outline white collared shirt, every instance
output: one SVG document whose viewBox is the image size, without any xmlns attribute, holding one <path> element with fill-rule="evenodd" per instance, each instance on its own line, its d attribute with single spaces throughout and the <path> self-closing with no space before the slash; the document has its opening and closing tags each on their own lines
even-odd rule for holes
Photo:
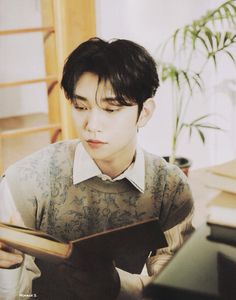
<svg viewBox="0 0 236 300">
<path fill-rule="evenodd" d="M 139 146 L 136 150 L 135 160 L 125 171 L 115 178 L 112 179 L 109 175 L 103 174 L 94 161 L 89 155 L 86 151 L 81 143 L 79 143 L 76 148 L 73 169 L 73 184 L 77 184 L 82 182 L 93 177 L 97 176 L 104 180 L 115 181 L 125 178 L 131 182 L 139 191 L 143 193 L 145 188 L 145 163 L 143 151 Z M 83 170 L 83 172 L 80 171 Z"/>
</svg>

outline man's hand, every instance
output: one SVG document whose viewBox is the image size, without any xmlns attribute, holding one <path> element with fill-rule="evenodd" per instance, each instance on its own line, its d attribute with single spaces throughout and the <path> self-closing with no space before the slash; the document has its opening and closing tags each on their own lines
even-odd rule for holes
<svg viewBox="0 0 236 300">
<path fill-rule="evenodd" d="M 17 265 L 22 263 L 23 259 L 23 255 L 17 251 L 7 246 L 3 243 L 0 242 L 0 268 L 11 268 Z"/>
<path fill-rule="evenodd" d="M 23 254 L 20 252 L 8 246 L 1 242 L 0 243 L 0 268 L 10 268 L 15 267 L 23 262 Z M 11 217 L 9 221 L 10 224 L 16 224 L 14 225 L 24 226 L 24 224 L 19 213 L 16 211 Z"/>
<path fill-rule="evenodd" d="M 112 261 L 110 260 L 99 258 L 92 258 L 87 256 L 79 259 L 83 260 L 79 267 L 72 266 L 65 264 L 60 267 L 61 273 L 67 283 L 68 287 L 72 294 L 82 300 L 111 300 L 116 299 L 119 294 L 120 288 L 120 279 L 117 271 Z"/>
</svg>

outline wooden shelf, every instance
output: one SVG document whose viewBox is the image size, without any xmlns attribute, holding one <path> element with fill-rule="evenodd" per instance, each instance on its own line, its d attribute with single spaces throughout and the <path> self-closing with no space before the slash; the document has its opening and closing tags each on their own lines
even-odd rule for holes
<svg viewBox="0 0 236 300">
<path fill-rule="evenodd" d="M 42 32 L 46 32 L 48 33 L 53 32 L 55 31 L 53 26 L 48 26 L 46 27 L 27 28 L 17 29 L 2 30 L 0 31 L 0 35 L 4 35 L 19 34 L 25 33 Z"/>
<path fill-rule="evenodd" d="M 56 81 L 57 83 L 58 79 L 57 76 L 53 75 L 43 78 L 39 78 L 27 80 L 18 81 L 10 82 L 1 82 L 0 84 L 0 88 L 12 87 L 16 86 L 32 84 L 43 82 L 47 82 Z"/>
<path fill-rule="evenodd" d="M 59 124 L 49 124 L 40 126 L 24 128 L 9 130 L 7 130 L 0 132 L 0 138 L 11 138 L 28 134 L 30 134 L 44 131 L 48 131 L 54 129 L 56 130 L 61 128 L 61 125 Z"/>
<path fill-rule="evenodd" d="M 29 127 L 18 128 L 10 130 L 8 129 L 0 131 L 0 175 L 5 167 L 3 163 L 3 157 L 1 149 L 3 139 L 13 138 L 29 134 L 35 134 L 42 131 L 49 131 L 52 144 L 58 139 L 71 139 L 77 137 L 73 122 L 71 116 L 71 103 L 65 99 L 65 96 L 59 85 L 59 79 L 62 73 L 65 60 L 71 52 L 80 43 L 96 35 L 95 0 L 40 0 L 41 18 L 42 22 L 37 27 L 19 28 L 8 28 L 0 30 L 0 35 L 3 39 L 8 36 L 14 38 L 16 34 L 21 38 L 22 34 L 37 33 L 43 35 L 43 41 L 45 69 L 45 75 L 41 75 L 45 78 L 38 78 L 32 79 L 29 73 L 29 79 L 19 80 L 10 79 L 10 82 L 0 82 L 0 88 L 9 88 L 24 85 L 35 84 L 43 82 L 47 83 L 48 101 L 48 117 L 45 125 Z"/>
</svg>

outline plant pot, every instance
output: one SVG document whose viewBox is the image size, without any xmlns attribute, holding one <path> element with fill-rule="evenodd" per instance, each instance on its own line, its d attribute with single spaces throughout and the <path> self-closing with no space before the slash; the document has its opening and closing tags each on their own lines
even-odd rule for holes
<svg viewBox="0 0 236 300">
<path fill-rule="evenodd" d="M 190 166 L 191 168 L 192 162 L 190 159 L 183 157 L 176 157 L 175 162 L 176 165 L 184 172 L 186 176 L 188 176 L 189 170 Z M 169 161 L 169 156 L 165 156 L 163 157 L 168 163 Z"/>
</svg>

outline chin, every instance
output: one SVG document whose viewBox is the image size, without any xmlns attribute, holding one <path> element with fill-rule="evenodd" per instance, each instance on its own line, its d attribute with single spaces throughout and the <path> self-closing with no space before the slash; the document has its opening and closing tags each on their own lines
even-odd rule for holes
<svg viewBox="0 0 236 300">
<path fill-rule="evenodd" d="M 105 151 L 97 150 L 97 149 L 95 150 L 91 149 L 87 147 L 85 148 L 88 153 L 92 159 L 97 160 L 106 160 L 106 159 L 109 155 L 110 154 L 103 152 Z"/>
</svg>

